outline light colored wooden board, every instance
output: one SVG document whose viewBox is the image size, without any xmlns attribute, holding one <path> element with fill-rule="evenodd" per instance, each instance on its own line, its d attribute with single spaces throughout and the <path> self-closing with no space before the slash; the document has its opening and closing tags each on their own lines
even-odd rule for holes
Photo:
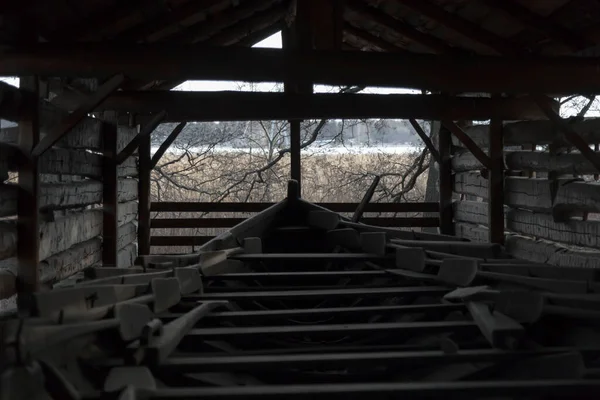
<svg viewBox="0 0 600 400">
<path fill-rule="evenodd" d="M 592 249 L 574 249 L 544 240 L 536 240 L 527 237 L 515 235 L 507 235 L 505 245 L 507 253 L 517 258 L 534 262 L 565 267 L 573 267 L 600 268 L 600 251 Z"/>
</svg>

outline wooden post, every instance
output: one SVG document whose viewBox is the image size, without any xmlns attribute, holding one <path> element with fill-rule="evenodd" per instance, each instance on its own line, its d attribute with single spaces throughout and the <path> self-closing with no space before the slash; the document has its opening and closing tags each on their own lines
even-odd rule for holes
<svg viewBox="0 0 600 400">
<path fill-rule="evenodd" d="M 504 150 L 503 135 L 503 125 L 501 119 L 490 119 L 489 140 L 490 146 L 489 151 L 489 155 L 491 167 L 488 174 L 488 239 L 490 243 L 504 244 L 504 165 L 503 154 Z"/>
<path fill-rule="evenodd" d="M 116 155 L 117 157 L 117 126 L 109 122 L 105 122 L 102 126 L 103 156 L 103 229 L 102 262 L 104 267 L 118 267 L 117 247 L 118 231 L 118 181 Z"/>
<path fill-rule="evenodd" d="M 150 187 L 151 165 L 151 159 L 150 155 L 151 149 L 151 139 L 148 134 L 140 139 L 138 152 L 139 158 L 139 172 L 138 193 L 139 197 L 138 202 L 138 255 L 150 255 Z"/>
<path fill-rule="evenodd" d="M 298 181 L 298 189 L 300 196 L 301 194 L 301 125 L 301 120 L 289 120 L 290 126 L 290 157 L 291 155 L 290 166 L 291 170 L 290 175 L 291 179 Z"/>
<path fill-rule="evenodd" d="M 40 135 L 39 128 L 39 102 L 33 102 L 30 106 L 26 108 L 19 122 L 19 143 L 22 154 L 18 172 L 18 182 L 19 186 L 17 211 L 18 215 L 17 244 L 18 269 L 17 274 L 17 302 L 19 313 L 27 316 L 32 311 L 33 299 L 32 294 L 39 290 L 40 279 L 38 270 L 39 260 L 39 175 L 38 158 L 32 155 L 32 151 L 39 142 Z M 20 88 L 33 93 L 36 99 L 39 95 L 39 80 L 37 76 L 20 77 Z"/>
<path fill-rule="evenodd" d="M 441 124 L 438 136 L 439 153 L 441 161 L 439 168 L 439 201 L 440 207 L 439 211 L 440 221 L 440 233 L 450 235 L 454 234 L 452 203 L 453 179 L 451 165 L 451 153 L 452 133 L 443 125 Z"/>
</svg>

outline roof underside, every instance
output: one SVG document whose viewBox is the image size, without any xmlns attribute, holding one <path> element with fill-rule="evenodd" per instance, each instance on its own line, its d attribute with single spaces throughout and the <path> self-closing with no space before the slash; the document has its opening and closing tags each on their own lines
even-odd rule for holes
<svg viewBox="0 0 600 400">
<path fill-rule="evenodd" d="M 499 56 L 514 56 L 530 54 L 551 55 L 595 55 L 600 36 L 600 2 L 593 0 L 345 0 L 343 11 L 343 41 L 345 50 L 389 51 L 442 54 L 475 54 Z M 96 0 L 78 1 L 56 0 L 29 0 L 29 7 L 23 7 L 22 1 L 15 1 L 12 11 L 24 18 L 28 26 L 35 27 L 40 38 L 52 42 L 114 41 L 120 43 L 199 43 L 216 46 L 250 46 L 280 30 L 294 15 L 295 0 Z M 177 82 L 164 82 L 158 83 L 136 82 L 130 87 L 140 89 L 173 87 Z"/>
</svg>

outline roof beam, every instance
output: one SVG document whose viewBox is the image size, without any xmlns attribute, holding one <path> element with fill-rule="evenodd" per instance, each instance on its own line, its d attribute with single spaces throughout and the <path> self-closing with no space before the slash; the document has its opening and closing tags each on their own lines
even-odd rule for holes
<svg viewBox="0 0 600 400">
<path fill-rule="evenodd" d="M 354 26 L 347 22 L 344 26 L 344 31 L 349 34 L 369 43 L 384 51 L 397 52 L 406 52 L 406 49 L 403 48 L 385 40 L 366 31 L 358 28 Z"/>
<path fill-rule="evenodd" d="M 25 48 L 5 50 L 0 60 L 0 76 L 31 75 L 62 76 L 110 76 L 121 72 L 129 78 L 171 80 L 201 79 L 282 82 L 292 75 L 320 84 L 339 85 L 356 85 L 411 88 L 450 93 L 466 92 L 505 93 L 600 94 L 600 57 L 532 57 L 520 59 L 477 56 L 462 57 L 454 56 L 448 57 L 420 54 L 396 54 L 392 53 L 307 51 L 298 55 L 277 49 L 229 47 L 213 48 L 168 44 L 142 45 L 125 45 L 83 44 L 55 45 L 47 43 Z"/>
<path fill-rule="evenodd" d="M 383 12 L 377 8 L 366 4 L 360 0 L 347 0 L 347 7 L 356 12 L 363 15 L 382 26 L 399 34 L 427 48 L 437 54 L 449 54 L 457 51 L 451 48 L 442 40 L 433 36 L 428 35 L 401 21 Z"/>
<path fill-rule="evenodd" d="M 251 42 L 250 46 L 276 32 L 281 29 L 281 25 L 279 24 L 282 20 L 287 8 L 284 4 L 279 4 L 268 10 L 258 13 L 250 18 L 245 19 L 216 34 L 210 38 L 211 45 L 221 46 L 236 45 L 244 46 Z M 254 38 L 258 34 L 261 38 Z"/>
<path fill-rule="evenodd" d="M 484 45 L 499 54 L 504 55 L 517 55 L 519 52 L 514 44 L 503 38 L 499 37 L 483 28 L 469 21 L 451 13 L 427 0 L 396 0 L 396 2 L 405 6 L 424 15 L 428 18 L 441 24 L 453 30 L 471 40 Z"/>
<path fill-rule="evenodd" d="M 416 95 L 408 94 L 388 95 L 366 94 L 297 94 L 242 92 L 196 92 L 174 91 L 135 91 L 131 92 L 117 92 L 102 105 L 102 109 L 146 115 L 165 110 L 168 115 L 164 122 L 246 120 L 271 120 L 337 118 L 353 119 L 358 118 L 398 118 L 470 120 L 485 120 L 495 117 L 507 120 L 528 119 L 546 119 L 545 115 L 531 98 L 527 97 L 514 98 L 452 97 L 440 95 Z M 66 102 L 60 105 L 68 108 L 77 102 L 77 98 L 70 100 L 65 98 Z"/>
<path fill-rule="evenodd" d="M 524 25 L 535 29 L 542 32 L 552 39 L 564 43 L 574 50 L 579 50 L 587 47 L 590 45 L 586 39 L 564 27 L 536 13 L 512 0 L 484 0 L 492 7 L 501 10 Z"/>
</svg>

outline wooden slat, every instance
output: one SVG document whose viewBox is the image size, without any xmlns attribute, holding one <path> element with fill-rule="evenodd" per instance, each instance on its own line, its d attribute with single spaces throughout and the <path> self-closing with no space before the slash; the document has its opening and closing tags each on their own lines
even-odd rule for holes
<svg viewBox="0 0 600 400">
<path fill-rule="evenodd" d="M 488 212 L 489 242 L 502 244 L 504 241 L 504 169 L 503 154 L 504 150 L 502 121 L 498 119 L 492 119 L 490 123 L 490 137 L 489 164 L 488 197 L 489 205 Z"/>
<path fill-rule="evenodd" d="M 88 96 L 84 100 L 74 112 L 70 114 L 54 129 L 47 134 L 36 146 L 31 153 L 37 157 L 41 155 L 60 140 L 64 136 L 91 113 L 101 103 L 124 82 L 125 78 L 121 73 L 111 78 L 98 89 L 98 91 Z"/>
<path fill-rule="evenodd" d="M 596 249 L 591 251 L 570 249 L 555 243 L 548 242 L 515 235 L 509 235 L 506 239 L 506 249 L 508 253 L 517 258 L 525 260 L 564 267 L 569 267 L 600 268 L 600 253 Z"/>
<path fill-rule="evenodd" d="M 244 203 L 240 202 L 232 203 L 186 202 L 152 202 L 151 207 L 151 211 L 156 212 L 259 212 L 271 207 L 274 203 Z M 366 206 L 365 212 L 438 212 L 439 208 L 438 203 L 371 203 Z M 331 210 L 335 212 L 352 212 L 356 209 L 357 203 L 317 203 L 317 205 Z"/>
<path fill-rule="evenodd" d="M 18 217 L 17 234 L 18 245 L 17 252 L 18 266 L 16 282 L 17 290 L 17 305 L 20 313 L 27 315 L 33 311 L 33 294 L 39 290 L 40 278 L 38 267 L 39 259 L 39 210 L 41 205 L 38 161 L 37 157 L 32 157 L 31 152 L 39 144 L 40 136 L 38 102 L 33 102 L 19 122 L 19 146 L 21 150 L 21 157 L 19 165 L 18 186 L 18 200 L 16 205 Z M 39 94 L 39 78 L 35 76 L 21 76 L 20 81 L 20 89 L 29 91 L 37 98 Z"/>
<path fill-rule="evenodd" d="M 439 165 L 439 209 L 440 213 L 439 218 L 440 234 L 453 235 L 452 210 L 452 192 L 453 188 L 451 164 L 451 132 L 441 123 L 438 135 L 438 143 L 441 162 Z"/>
<path fill-rule="evenodd" d="M 598 62 L 596 58 L 578 57 L 567 58 L 537 57 L 518 59 L 476 56 L 460 57 L 452 56 L 446 57 L 422 54 L 406 55 L 391 53 L 367 52 L 337 52 L 317 51 L 294 55 L 275 49 L 230 47 L 205 49 L 183 45 L 163 44 L 133 44 L 121 45 L 96 43 L 74 44 L 59 44 L 45 43 L 36 46 L 6 50 L 0 62 L 0 76 L 31 75 L 38 74 L 52 76 L 109 76 L 121 72 L 130 78 L 171 80 L 176 79 L 229 80 L 282 82 L 290 74 L 319 84 L 342 85 L 357 85 L 412 88 L 446 92 L 529 93 L 575 94 L 591 94 L 600 91 L 600 78 L 596 73 Z M 150 59 L 154 61 L 140 65 L 139 59 Z"/>
<path fill-rule="evenodd" d="M 103 241 L 102 250 L 102 263 L 104 267 L 118 267 L 117 253 L 118 249 L 117 243 L 118 237 L 118 180 L 116 156 L 117 156 L 117 127 L 109 122 L 105 122 L 103 126 L 103 170 L 102 193 L 103 230 L 102 237 Z"/>
<path fill-rule="evenodd" d="M 300 94 L 224 92 L 147 91 L 146 91 L 125 91 L 113 93 L 98 109 L 146 114 L 166 110 L 168 114 L 165 121 L 170 122 L 229 120 L 235 121 L 252 119 L 265 120 L 340 118 L 415 118 L 424 120 L 447 118 L 455 120 L 485 120 L 496 116 L 507 120 L 524 119 L 540 119 L 545 117 L 530 97 L 496 99 L 479 97 L 456 97 L 436 95 L 395 94 L 389 95 L 367 94 L 325 94 L 321 93 L 310 95 Z M 68 97 L 64 96 L 61 100 L 63 108 L 77 103 L 78 98 L 74 96 Z"/>
</svg>

